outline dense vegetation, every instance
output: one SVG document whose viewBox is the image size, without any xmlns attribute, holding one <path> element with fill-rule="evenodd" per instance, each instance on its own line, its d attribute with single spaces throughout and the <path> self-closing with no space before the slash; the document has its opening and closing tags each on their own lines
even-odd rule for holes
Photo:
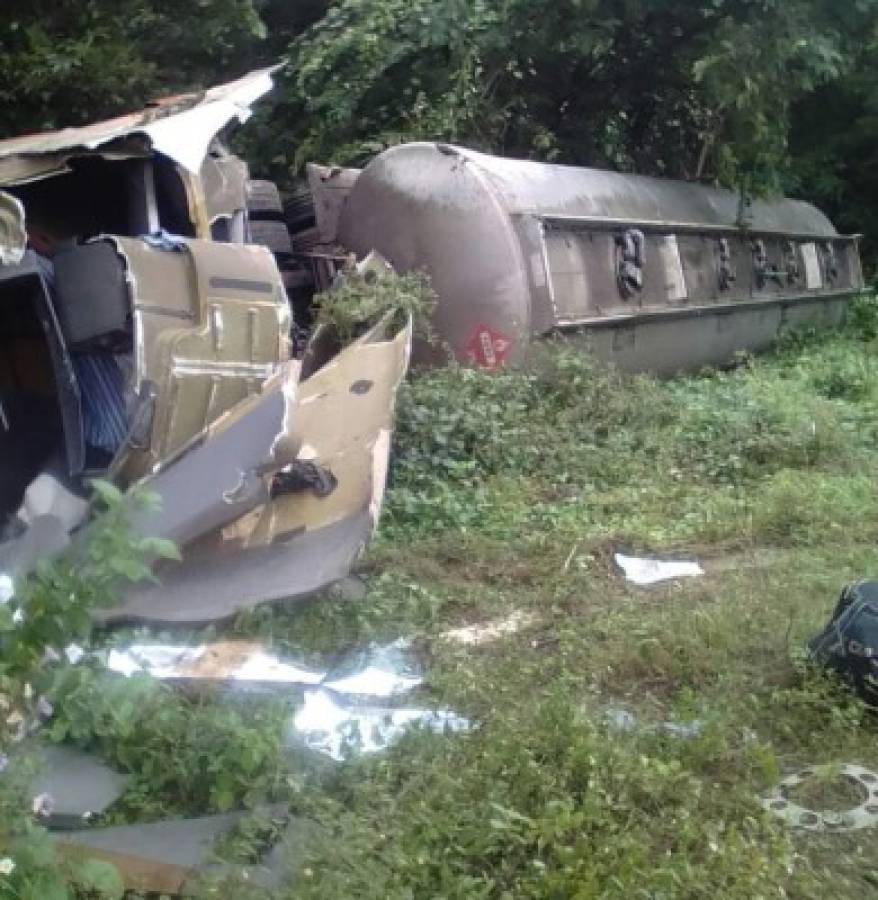
<svg viewBox="0 0 878 900">
<path fill-rule="evenodd" d="M 562 0 L 552 3 L 512 0 L 316 0 L 292 4 L 277 0 L 185 0 L 181 3 L 134 0 L 7 0 L 0 15 L 0 136 L 75 123 L 127 109 L 161 92 L 197 88 L 238 74 L 249 67 L 283 59 L 288 65 L 275 99 L 251 128 L 247 146 L 260 168 L 286 182 L 310 157 L 339 163 L 360 162 L 387 144 L 418 138 L 452 140 L 508 154 L 713 181 L 752 191 L 783 189 L 819 201 L 847 230 L 874 233 L 878 179 L 873 149 L 878 136 L 878 0 L 634 0 Z"/>
</svg>

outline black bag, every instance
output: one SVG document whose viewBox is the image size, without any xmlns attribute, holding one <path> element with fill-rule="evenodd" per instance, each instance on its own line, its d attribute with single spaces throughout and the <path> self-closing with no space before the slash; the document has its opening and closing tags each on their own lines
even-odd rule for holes
<svg viewBox="0 0 878 900">
<path fill-rule="evenodd" d="M 852 685 L 867 704 L 878 707 L 878 581 L 861 581 L 845 587 L 826 628 L 809 642 L 808 647 L 812 659 L 817 663 L 836 672 Z"/>
</svg>

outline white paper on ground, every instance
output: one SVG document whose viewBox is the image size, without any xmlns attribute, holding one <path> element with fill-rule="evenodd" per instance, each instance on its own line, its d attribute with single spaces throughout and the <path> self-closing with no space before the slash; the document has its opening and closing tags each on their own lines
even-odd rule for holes
<svg viewBox="0 0 878 900">
<path fill-rule="evenodd" d="M 293 724 L 297 737 L 310 749 L 340 761 L 352 755 L 380 751 L 399 738 L 407 728 L 416 724 L 438 733 L 467 731 L 470 726 L 468 721 L 450 711 L 415 708 L 390 708 L 350 706 L 340 703 L 327 691 L 319 689 L 306 691 L 303 705 L 294 717 Z"/>
<path fill-rule="evenodd" d="M 691 577 L 703 575 L 704 571 L 698 563 L 693 561 L 679 561 L 673 560 L 665 561 L 647 558 L 630 557 L 616 552 L 614 561 L 622 570 L 627 580 L 639 585 L 649 585 L 665 580 L 682 577 Z"/>
</svg>

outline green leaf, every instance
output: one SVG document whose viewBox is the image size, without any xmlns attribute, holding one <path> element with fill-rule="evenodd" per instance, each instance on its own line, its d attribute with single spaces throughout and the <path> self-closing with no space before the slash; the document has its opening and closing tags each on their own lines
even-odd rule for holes
<svg viewBox="0 0 878 900">
<path fill-rule="evenodd" d="M 125 891 L 124 884 L 120 874 L 116 867 L 109 863 L 98 859 L 89 859 L 75 866 L 73 874 L 74 883 L 82 890 L 94 893 L 103 900 L 121 900 Z"/>
<path fill-rule="evenodd" d="M 122 493 L 114 484 L 102 479 L 93 479 L 89 484 L 99 499 L 103 501 L 106 506 L 111 507 L 119 504 L 122 499 Z"/>
</svg>

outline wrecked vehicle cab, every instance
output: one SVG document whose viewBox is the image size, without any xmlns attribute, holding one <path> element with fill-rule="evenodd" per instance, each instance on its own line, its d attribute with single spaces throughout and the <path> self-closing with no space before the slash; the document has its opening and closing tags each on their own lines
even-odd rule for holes
<svg viewBox="0 0 878 900">
<path fill-rule="evenodd" d="M 183 548 L 183 562 L 166 564 L 159 585 L 136 586 L 112 616 L 185 623 L 217 619 L 256 602 L 308 594 L 344 576 L 375 526 L 383 494 L 395 394 L 407 368 L 411 329 L 390 316 L 346 346 L 324 341 L 297 359 L 294 327 L 281 268 L 291 249 L 276 187 L 249 179 L 246 165 L 227 152 L 217 136 L 227 125 L 247 119 L 250 104 L 272 87 L 270 69 L 202 93 L 168 98 L 142 111 L 96 125 L 0 141 L 0 535 L 0 571 L 15 576 L 27 572 L 37 559 L 61 551 L 88 515 L 82 487 L 89 477 L 108 477 L 123 488 L 144 483 L 161 498 L 161 510 L 135 514 L 135 532 L 171 539 Z"/>
</svg>

